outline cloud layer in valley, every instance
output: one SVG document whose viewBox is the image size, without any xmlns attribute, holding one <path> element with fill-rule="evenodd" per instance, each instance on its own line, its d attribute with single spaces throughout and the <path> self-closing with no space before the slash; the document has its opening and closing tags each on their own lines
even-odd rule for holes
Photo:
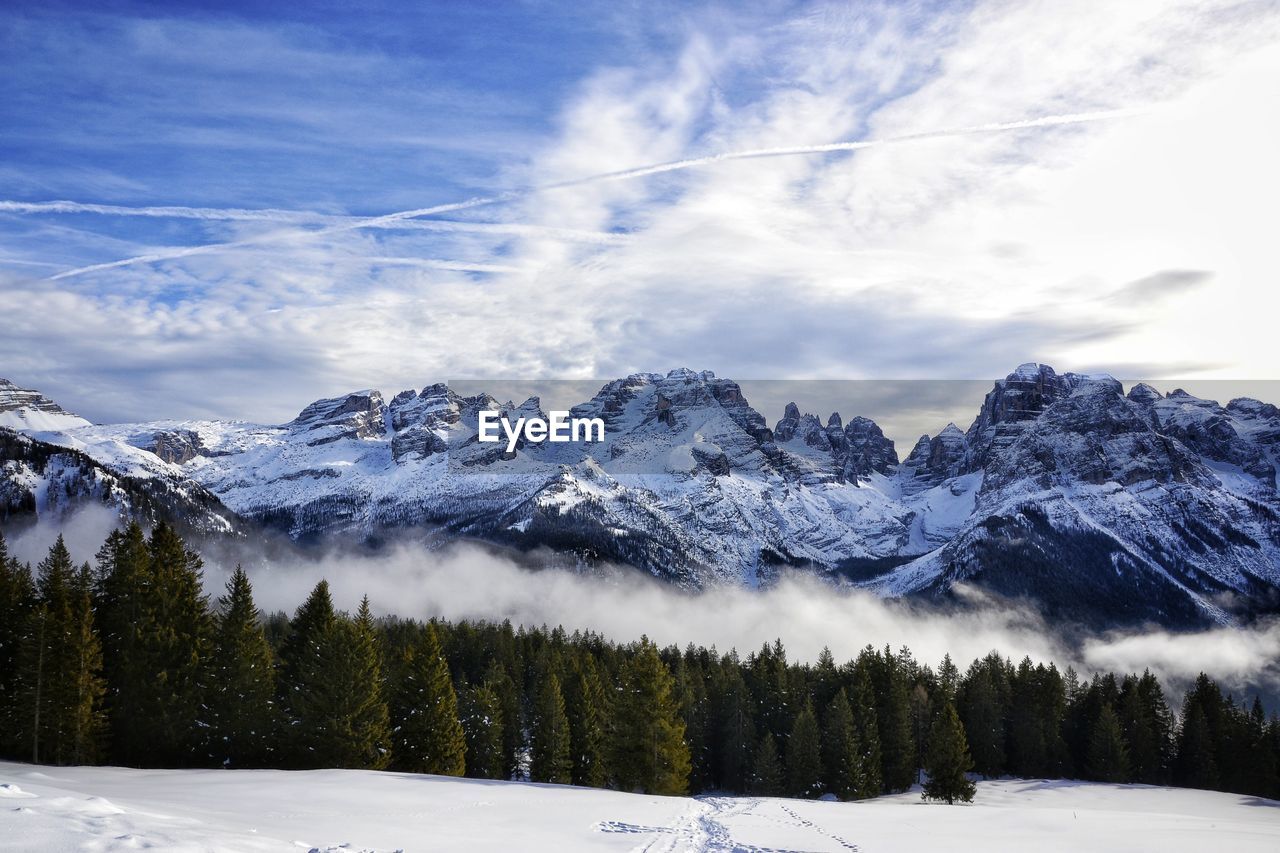
<svg viewBox="0 0 1280 853">
<path fill-rule="evenodd" d="M 813 661 L 826 646 L 839 662 L 854 657 L 866 645 L 910 648 L 920 661 L 935 664 L 948 652 L 961 667 L 993 650 L 1016 661 L 1024 657 L 1074 668 L 1086 677 L 1094 671 L 1139 672 L 1150 667 L 1176 694 L 1203 670 L 1239 695 L 1261 689 L 1271 702 L 1280 698 L 1280 621 L 1188 633 L 1172 633 L 1161 630 L 1068 635 L 1028 608 L 962 590 L 959 604 L 945 609 L 885 599 L 802 575 L 786 577 L 766 590 L 724 586 L 693 594 L 626 569 L 586 575 L 559 569 L 529 570 L 498 554 L 468 545 L 435 552 L 404 543 L 377 553 L 336 553 L 267 557 L 254 546 L 206 549 L 205 588 L 213 598 L 221 594 L 233 568 L 242 562 L 253 581 L 257 603 L 263 610 L 293 612 L 321 578 L 329 580 L 336 606 L 353 612 L 366 593 L 376 613 L 421 619 L 511 620 L 515 626 L 558 626 L 596 632 L 623 643 L 647 636 L 662 645 L 694 643 L 747 654 L 776 639 L 782 639 L 791 659 Z M 79 512 L 65 524 L 43 523 L 10 537 L 10 552 L 27 562 L 39 562 L 57 535 L 64 536 L 75 560 L 90 559 L 117 521 L 109 510 L 97 509 Z"/>
</svg>

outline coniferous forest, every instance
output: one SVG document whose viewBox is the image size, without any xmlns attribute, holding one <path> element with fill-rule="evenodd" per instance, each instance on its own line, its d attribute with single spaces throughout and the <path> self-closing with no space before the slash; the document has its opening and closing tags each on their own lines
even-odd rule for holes
<svg viewBox="0 0 1280 853">
<path fill-rule="evenodd" d="M 113 764 L 143 767 L 365 768 L 499 779 L 524 779 L 664 794 L 710 791 L 856 800 L 923 784 L 924 796 L 949 803 L 973 798 L 972 773 L 1176 785 L 1280 798 L 1280 719 L 1267 717 L 1260 700 L 1238 701 L 1201 674 L 1176 713 L 1153 674 L 1098 674 L 1087 680 L 1049 664 L 1014 663 L 995 652 L 961 669 L 948 657 L 934 665 L 917 661 L 908 649 L 866 648 L 854 660 L 838 662 L 826 651 L 814 665 L 790 662 L 780 641 L 747 655 L 697 647 L 659 649 L 646 639 L 622 645 L 593 634 L 499 624 L 374 617 L 366 600 L 353 615 L 336 609 L 324 581 L 290 615 L 259 612 L 246 573 L 237 569 L 221 598 L 209 601 L 201 589 L 202 560 L 171 527 L 159 525 L 148 534 L 136 524 L 110 534 L 92 563 L 76 564 L 61 538 L 34 569 L 12 558 L 0 537 L 0 753 L 9 758 L 48 764 Z"/>
</svg>

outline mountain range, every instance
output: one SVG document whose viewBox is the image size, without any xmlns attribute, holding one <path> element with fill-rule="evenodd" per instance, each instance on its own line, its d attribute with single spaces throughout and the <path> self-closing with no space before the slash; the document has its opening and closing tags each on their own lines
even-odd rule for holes
<svg viewBox="0 0 1280 853">
<path fill-rule="evenodd" d="M 436 384 L 386 397 L 371 389 L 313 402 L 285 425 L 183 420 L 101 425 L 76 417 L 42 395 L 0 379 L 0 519 L 11 525 L 63 514 L 90 501 L 145 520 L 168 519 L 200 534 L 237 536 L 270 527 L 303 544 L 338 539 L 375 543 L 408 531 L 432 546 L 465 539 L 491 543 L 543 564 L 621 563 L 685 586 L 770 583 L 783 569 L 813 572 L 887 596 L 954 599 L 962 588 L 1031 601 L 1050 617 L 1104 627 L 1150 623 L 1179 627 L 1232 623 L 1280 610 L 1280 409 L 1245 397 L 1225 404 L 1138 384 L 1127 390 L 1111 376 L 1058 373 L 1047 365 L 1024 364 L 992 386 L 971 426 L 921 437 L 904 459 L 876 423 L 864 417 L 819 419 L 791 404 L 772 427 L 748 404 L 738 383 L 704 372 L 640 373 L 609 382 L 571 414 L 605 420 L 605 440 L 592 443 L 519 443 L 515 451 L 476 440 L 478 411 L 498 409 L 512 417 L 545 415 L 536 396 L 518 405 Z"/>
</svg>

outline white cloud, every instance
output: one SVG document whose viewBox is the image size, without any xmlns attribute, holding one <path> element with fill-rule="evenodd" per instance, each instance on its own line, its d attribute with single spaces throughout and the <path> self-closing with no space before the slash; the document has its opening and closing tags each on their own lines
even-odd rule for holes
<svg viewBox="0 0 1280 853">
<path fill-rule="evenodd" d="M 314 232 L 246 218 L 207 225 L 224 248 L 48 282 L 13 275 L 3 285 L 6 371 L 96 418 L 215 414 L 282 421 L 312 399 L 355 387 L 406 388 L 457 376 L 588 377 L 687 365 L 745 377 L 992 377 L 1029 358 L 1071 369 L 1143 364 L 1208 375 L 1256 377 L 1268 372 L 1268 311 L 1238 309 L 1267 304 L 1272 254 L 1267 212 L 1280 187 L 1269 146 L 1280 126 L 1277 15 L 1264 4 L 1134 2 L 1108 5 L 980 3 L 969 13 L 931 16 L 892 4 L 852 13 L 830 10 L 740 32 L 725 18 L 704 16 L 674 60 L 598 70 L 563 107 L 557 133 L 530 151 L 511 151 L 494 164 L 512 191 L 423 207 L 453 224 L 385 218 L 372 230 L 330 212 Z M 1058 115 L 1136 109 L 1142 114 L 1111 121 L 938 138 L 844 153 L 736 160 L 624 181 L 581 183 L 536 193 L 521 189 L 717 153 L 877 138 Z M 1176 269 L 1205 271 L 1212 282 L 1146 305 L 1119 305 L 1108 297 L 1133 281 Z M 166 255 L 163 247 L 137 246 L 136 255 Z"/>
<path fill-rule="evenodd" d="M 878 598 L 861 590 L 836 588 L 810 576 L 792 576 L 765 590 L 723 586 L 692 594 L 630 570 L 604 569 L 592 576 L 558 569 L 528 570 L 495 553 L 467 545 L 434 552 L 409 544 L 392 545 L 378 554 L 351 551 L 299 557 L 282 548 L 268 558 L 258 542 L 240 546 L 224 543 L 204 548 L 206 592 L 221 596 L 233 568 L 242 563 L 253 581 L 258 607 L 293 613 L 319 579 L 329 580 L 336 606 L 353 612 L 366 593 L 375 612 L 406 617 L 510 621 L 518 625 L 590 630 L 622 643 L 647 635 L 661 645 L 693 643 L 746 654 L 781 637 L 792 659 L 812 662 L 826 646 L 840 662 L 853 658 L 865 646 L 909 647 L 920 661 L 935 664 L 947 653 L 962 667 L 994 650 L 1018 662 L 1022 657 L 1073 667 L 1087 678 L 1094 672 L 1138 673 L 1149 667 L 1175 694 L 1203 670 L 1230 689 L 1280 691 L 1280 622 L 1177 634 L 1161 631 L 1115 632 L 1103 635 L 1068 636 L 1027 608 L 998 602 L 962 588 L 960 607 L 943 608 Z M 63 534 L 75 560 L 90 559 L 115 523 L 114 514 L 99 510 L 77 513 L 65 524 L 42 524 L 10 539 L 10 551 L 21 559 L 37 563 L 57 535 Z"/>
</svg>

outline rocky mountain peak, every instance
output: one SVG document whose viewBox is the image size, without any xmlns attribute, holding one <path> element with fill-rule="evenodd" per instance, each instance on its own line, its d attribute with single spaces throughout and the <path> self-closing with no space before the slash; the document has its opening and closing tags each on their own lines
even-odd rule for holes
<svg viewBox="0 0 1280 853">
<path fill-rule="evenodd" d="M 52 431 L 88 426 L 90 422 L 65 410 L 54 401 L 35 390 L 22 388 L 6 379 L 0 379 L 0 426 L 15 430 Z"/>
<path fill-rule="evenodd" d="M 1147 405 L 1163 399 L 1163 395 L 1156 389 L 1145 383 L 1138 383 L 1131 388 L 1127 395 L 1128 399 L 1139 404 Z"/>
<path fill-rule="evenodd" d="M 946 480 L 964 472 L 968 454 L 967 435 L 950 422 L 936 437 L 921 436 L 907 458 L 901 465 L 903 477 L 902 486 L 904 494 L 915 494 L 937 486 Z"/>
<path fill-rule="evenodd" d="M 384 417 L 385 407 L 381 393 L 375 390 L 365 390 L 351 393 L 341 397 L 318 400 L 306 407 L 293 421 L 285 426 L 292 431 L 309 433 L 307 443 L 313 447 L 347 438 L 374 438 L 384 434 L 386 427 Z"/>
</svg>

